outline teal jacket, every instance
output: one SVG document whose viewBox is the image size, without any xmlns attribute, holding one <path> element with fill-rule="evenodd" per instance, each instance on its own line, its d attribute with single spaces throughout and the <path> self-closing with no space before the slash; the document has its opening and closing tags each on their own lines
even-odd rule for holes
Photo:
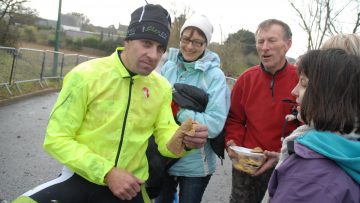
<svg viewBox="0 0 360 203">
<path fill-rule="evenodd" d="M 357 140 L 351 140 L 339 135 L 334 133 L 328 132 L 317 131 L 313 130 L 305 134 L 304 136 L 298 137 L 296 141 L 316 152 L 334 161 L 350 176 L 358 183 L 360 184 L 360 142 Z"/>
<path fill-rule="evenodd" d="M 222 130 L 226 120 L 230 104 L 230 91 L 227 85 L 225 76 L 220 67 L 220 58 L 216 53 L 206 50 L 203 56 L 196 61 L 190 63 L 184 62 L 179 49 L 171 48 L 170 47 L 167 60 L 161 70 L 161 74 L 168 79 L 171 84 L 178 83 L 183 83 L 196 86 L 204 90 L 209 96 L 209 101 L 205 111 L 201 113 L 186 109 L 181 109 L 177 114 L 177 120 L 183 123 L 186 119 L 191 118 L 198 122 L 208 126 L 208 134 L 209 138 L 215 138 Z M 202 177 L 214 173 L 216 166 L 216 156 L 211 147 L 209 141 L 208 141 L 203 148 L 192 150 L 193 152 L 182 158 L 169 169 L 170 174 L 175 176 Z"/>
<path fill-rule="evenodd" d="M 294 154 L 292 154 L 286 159 L 274 171 L 268 185 L 269 197 L 271 203 L 281 203 L 285 202 L 298 203 L 302 202 L 311 203 L 325 202 L 328 203 L 338 203 L 342 202 L 347 203 L 356 203 L 360 202 L 360 187 L 359 183 L 360 161 L 360 142 L 355 139 L 350 139 L 357 134 L 342 135 L 331 132 L 311 130 L 296 138 L 294 145 Z"/>
</svg>

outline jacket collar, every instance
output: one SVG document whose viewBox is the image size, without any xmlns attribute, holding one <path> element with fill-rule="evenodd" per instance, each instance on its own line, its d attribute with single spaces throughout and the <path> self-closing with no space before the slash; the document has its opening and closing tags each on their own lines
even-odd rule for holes
<svg viewBox="0 0 360 203">
<path fill-rule="evenodd" d="M 350 140 L 339 134 L 331 132 L 325 131 L 319 131 L 311 130 L 306 133 L 302 136 L 299 137 L 295 140 L 300 144 L 297 146 L 295 142 L 295 154 L 302 154 L 302 156 L 308 155 L 309 157 L 318 158 L 314 155 L 310 154 L 304 154 L 305 150 L 300 150 L 302 149 L 297 147 L 302 145 L 310 150 L 308 151 L 313 151 L 313 153 L 318 153 L 320 157 L 322 155 L 334 161 L 345 171 L 358 183 L 360 183 L 360 142 L 356 140 Z"/>
<path fill-rule="evenodd" d="M 192 63 L 194 63 L 193 69 L 204 71 L 206 71 L 211 68 L 214 67 L 220 67 L 220 60 L 217 55 L 213 53 L 207 49 L 205 49 L 205 52 L 204 52 L 202 57 Z M 177 48 L 170 48 L 169 51 L 168 56 L 168 60 L 178 64 L 180 63 L 184 63 L 184 61 L 182 58 L 180 50 Z"/>
<path fill-rule="evenodd" d="M 281 69 L 277 70 L 274 75 L 281 74 L 279 73 L 284 72 L 283 70 L 287 67 L 288 63 L 287 60 L 286 60 L 284 65 L 283 65 Z M 261 63 L 260 62 L 260 66 L 263 71 L 268 74 L 272 75 L 272 73 Z"/>
<path fill-rule="evenodd" d="M 110 57 L 111 57 L 116 70 L 122 78 L 130 78 L 131 76 L 129 72 L 126 68 L 124 64 L 123 63 L 120 58 L 120 54 L 124 49 L 124 47 L 118 47 L 115 51 Z M 132 77 L 134 79 L 138 78 L 145 77 L 137 74 Z"/>
</svg>

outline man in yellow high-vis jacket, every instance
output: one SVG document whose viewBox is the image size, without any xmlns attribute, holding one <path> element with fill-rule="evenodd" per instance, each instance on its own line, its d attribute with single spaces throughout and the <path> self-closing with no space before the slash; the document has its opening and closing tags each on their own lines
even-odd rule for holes
<svg viewBox="0 0 360 203">
<path fill-rule="evenodd" d="M 171 109 L 172 92 L 171 87 L 167 80 L 158 74 L 154 70 L 166 49 L 170 33 L 171 20 L 167 11 L 159 5 L 148 4 L 135 10 L 131 16 L 131 20 L 123 48 L 119 48 L 110 56 L 89 61 L 79 65 L 66 75 L 61 92 L 50 116 L 44 143 L 44 148 L 48 153 L 65 166 L 60 177 L 37 187 L 27 192 L 13 202 L 49 202 L 53 200 L 64 202 L 150 202 L 145 190 L 144 182 L 148 177 L 148 162 L 145 153 L 150 135 L 154 135 L 159 150 L 164 156 L 177 157 L 167 148 L 167 144 L 179 127 L 174 121 Z M 198 148 L 203 146 L 207 138 L 207 125 L 197 124 L 195 130 L 195 136 L 185 136 L 183 142 L 187 148 Z"/>
</svg>

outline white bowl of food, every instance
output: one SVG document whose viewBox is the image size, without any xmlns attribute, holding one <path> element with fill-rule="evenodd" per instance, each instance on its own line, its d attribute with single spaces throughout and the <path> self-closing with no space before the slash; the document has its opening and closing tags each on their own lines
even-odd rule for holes
<svg viewBox="0 0 360 203">
<path fill-rule="evenodd" d="M 235 169 L 243 171 L 250 174 L 254 174 L 262 165 L 265 161 L 265 154 L 264 156 L 263 151 L 260 147 L 256 147 L 252 149 L 238 146 L 230 146 L 230 150 L 231 149 L 236 152 L 237 156 L 237 157 L 232 159 L 233 165 Z"/>
</svg>

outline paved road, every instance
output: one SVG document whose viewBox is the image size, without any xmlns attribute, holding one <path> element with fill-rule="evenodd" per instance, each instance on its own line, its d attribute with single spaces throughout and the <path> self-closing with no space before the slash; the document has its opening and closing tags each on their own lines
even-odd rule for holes
<svg viewBox="0 0 360 203">
<path fill-rule="evenodd" d="M 48 117 L 57 97 L 58 93 L 50 93 L 45 95 L 33 97 L 10 105 L 0 107 L 0 199 L 11 200 L 35 186 L 54 178 L 60 173 L 61 165 L 44 152 L 42 148 L 43 136 L 44 136 Z M 231 163 L 227 157 L 222 167 L 218 160 L 218 167 L 216 172 L 213 176 L 203 198 L 203 203 L 222 203 L 228 202 L 231 185 Z"/>
</svg>

